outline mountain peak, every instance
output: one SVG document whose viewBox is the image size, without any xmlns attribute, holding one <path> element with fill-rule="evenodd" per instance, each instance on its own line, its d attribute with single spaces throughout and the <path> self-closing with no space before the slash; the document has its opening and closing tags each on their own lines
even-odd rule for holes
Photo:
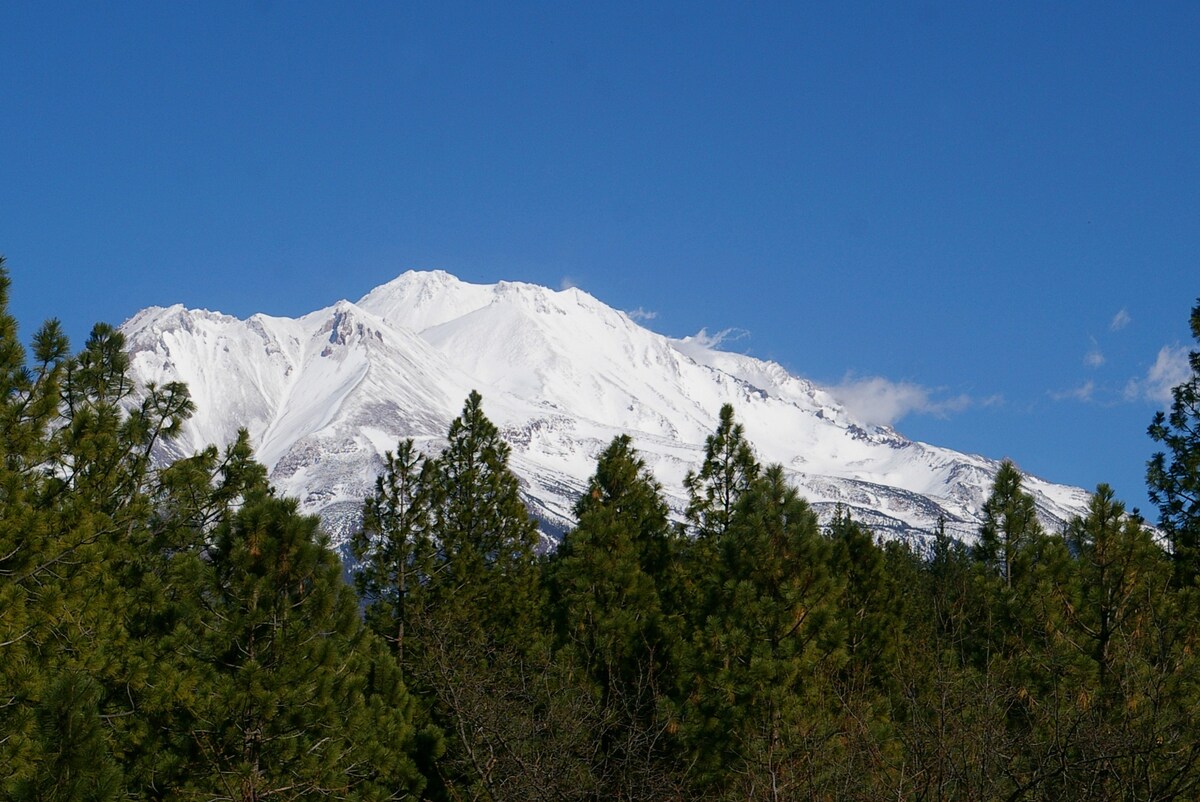
<svg viewBox="0 0 1200 802">
<path fill-rule="evenodd" d="M 512 463 L 531 508 L 553 529 L 568 525 L 577 494 L 585 487 L 598 453 L 618 434 L 630 434 L 678 516 L 687 504 L 682 479 L 698 465 L 722 404 L 731 403 L 763 462 L 778 462 L 821 515 L 843 505 L 857 519 L 879 530 L 913 535 L 932 530 L 940 516 L 957 535 L 972 536 L 998 462 L 912 441 L 890 429 L 862 426 L 823 389 L 774 363 L 719 349 L 720 341 L 707 337 L 673 340 L 643 328 L 624 314 L 576 288 L 557 290 L 519 281 L 469 284 L 444 271 L 408 271 L 353 302 L 344 300 L 296 320 L 257 315 L 246 321 L 178 306 L 143 310 L 127 322 L 135 372 L 143 381 L 181 379 L 190 385 L 200 411 L 189 427 L 184 447 L 227 442 L 239 426 L 248 426 L 276 485 L 331 521 L 351 521 L 373 485 L 384 452 L 405 436 L 434 453 L 469 389 L 478 389 L 513 449 Z M 1060 522 L 1086 505 L 1086 492 L 1029 478 L 1042 517 Z"/>
<path fill-rule="evenodd" d="M 444 271 L 407 271 L 391 281 L 372 290 L 359 300 L 357 305 L 393 325 L 420 331 L 463 315 L 489 302 L 490 290 L 487 286 L 469 284 Z"/>
</svg>

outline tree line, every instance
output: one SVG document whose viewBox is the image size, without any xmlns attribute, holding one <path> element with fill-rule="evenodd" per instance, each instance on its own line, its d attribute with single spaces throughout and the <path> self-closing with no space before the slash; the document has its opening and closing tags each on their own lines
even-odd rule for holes
<svg viewBox="0 0 1200 802">
<path fill-rule="evenodd" d="M 120 332 L 101 324 L 75 355 L 53 320 L 35 333 L 28 354 L 7 311 L 8 276 L 0 265 L 0 793 L 13 800 L 685 800 L 925 800 L 1190 799 L 1200 796 L 1200 732 L 1192 725 L 1200 697 L 1200 354 L 1191 354 L 1192 375 L 1149 429 L 1165 450 L 1148 464 L 1148 483 L 1162 517 L 1154 529 L 1100 485 L 1085 513 L 1058 532 L 1043 531 L 1014 464 L 1002 464 L 971 547 L 937 530 L 924 548 L 878 538 L 843 511 L 824 527 L 777 466 L 760 465 L 731 407 L 723 407 L 700 464 L 687 478 L 686 523 L 672 523 L 660 488 L 626 435 L 608 444 L 574 510 L 577 523 L 552 552 L 539 556 L 537 526 L 522 503 L 507 446 L 472 392 L 438 455 L 423 454 L 407 439 L 390 452 L 350 547 L 357 564 L 351 587 L 316 520 L 273 492 L 244 431 L 233 444 L 157 466 L 155 447 L 178 434 L 194 407 L 182 384 L 134 388 Z M 1190 323 L 1200 341 L 1200 301 Z"/>
</svg>

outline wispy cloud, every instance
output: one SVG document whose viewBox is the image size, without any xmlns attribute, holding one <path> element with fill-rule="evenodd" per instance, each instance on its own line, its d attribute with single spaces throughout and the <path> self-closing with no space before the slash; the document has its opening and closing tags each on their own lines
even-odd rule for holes
<svg viewBox="0 0 1200 802">
<path fill-rule="evenodd" d="M 1168 404 L 1172 399 L 1171 391 L 1174 387 L 1190 379 L 1192 374 L 1189 359 L 1189 349 L 1181 346 L 1165 346 L 1160 349 L 1154 362 L 1143 377 L 1130 378 L 1122 392 L 1123 400 L 1129 402 L 1145 400 L 1160 404 Z"/>
<path fill-rule="evenodd" d="M 1191 370 L 1188 357 L 1190 351 L 1184 347 L 1164 346 L 1159 352 L 1154 364 L 1150 367 L 1143 383 L 1143 393 L 1148 399 L 1162 403 L 1171 402 L 1171 389 L 1191 378 Z"/>
<path fill-rule="evenodd" d="M 1089 367 L 1094 368 L 1098 368 L 1105 364 L 1106 359 L 1102 351 L 1098 347 L 1094 347 L 1086 353 L 1084 357 L 1084 364 Z"/>
<path fill-rule="evenodd" d="M 658 311 L 646 310 L 640 306 L 636 309 L 632 310 L 626 312 L 627 316 L 634 321 L 647 321 L 654 320 L 658 315 Z"/>
<path fill-rule="evenodd" d="M 880 377 L 857 377 L 848 375 L 837 385 L 826 388 L 855 418 L 866 424 L 891 425 L 910 414 L 925 414 L 943 418 L 973 406 L 994 406 L 1002 403 L 1002 398 L 995 396 L 979 401 L 966 394 L 939 398 L 939 390 L 908 382 L 896 382 Z"/>
<path fill-rule="evenodd" d="M 560 290 L 566 290 L 578 287 L 578 285 L 575 279 L 570 276 L 563 276 L 560 282 Z"/>
<path fill-rule="evenodd" d="M 1095 381 L 1089 380 L 1076 387 L 1059 391 L 1050 391 L 1049 394 L 1052 399 L 1056 401 L 1073 400 L 1085 402 L 1093 402 L 1096 389 Z"/>
<path fill-rule="evenodd" d="M 706 329 L 702 329 L 690 339 L 702 346 L 712 349 L 719 349 L 723 346 L 750 336 L 750 332 L 745 329 L 731 327 L 709 334 Z"/>
<path fill-rule="evenodd" d="M 1111 331 L 1119 331 L 1129 325 L 1133 321 L 1126 308 L 1121 308 L 1112 319 L 1109 327 Z"/>
</svg>

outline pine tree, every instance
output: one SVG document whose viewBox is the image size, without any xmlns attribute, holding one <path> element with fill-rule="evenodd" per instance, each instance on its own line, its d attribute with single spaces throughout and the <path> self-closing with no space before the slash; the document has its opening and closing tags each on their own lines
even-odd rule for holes
<svg viewBox="0 0 1200 802">
<path fill-rule="evenodd" d="M 1062 774 L 1050 775 L 1054 767 L 1070 761 L 1063 732 L 1072 720 L 1070 700 L 1073 655 L 1062 639 L 1066 624 L 1056 589 L 1069 582 L 1073 561 L 1062 537 L 1046 535 L 1037 520 L 1033 497 L 1023 490 L 1020 472 L 1007 460 L 998 472 L 991 497 L 984 505 L 984 520 L 974 552 L 976 570 L 969 597 L 970 614 L 963 645 L 964 658 L 971 666 L 963 674 L 972 684 L 967 686 L 967 719 L 982 722 L 965 733 L 974 754 L 985 756 L 976 781 L 994 794 L 1052 793 Z"/>
<path fill-rule="evenodd" d="M 598 779 L 601 799 L 659 799 L 664 795 L 663 783 L 671 778 L 666 762 L 667 722 L 665 699 L 671 686 L 676 627 L 664 612 L 658 591 L 665 578 L 672 534 L 660 489 L 626 436 L 617 436 L 599 458 L 595 472 L 574 510 L 579 524 L 567 534 L 548 566 L 559 640 L 565 646 L 565 656 L 578 666 L 598 704 L 593 723 L 596 741 L 593 770 Z"/>
<path fill-rule="evenodd" d="M 406 637 L 416 619 L 423 615 L 424 597 L 432 575 L 435 547 L 430 534 L 434 463 L 425 460 L 410 438 L 400 442 L 395 453 L 386 452 L 384 473 L 377 479 L 375 493 L 364 503 L 363 526 L 352 538 L 351 551 L 359 566 L 355 578 L 360 596 L 367 603 L 367 617 L 375 630 L 391 644 L 401 668 L 406 664 Z"/>
<path fill-rule="evenodd" d="M 833 717 L 845 748 L 838 750 L 833 769 L 844 794 L 867 798 L 878 797 L 889 780 L 889 765 L 896 747 L 892 724 L 893 702 L 899 695 L 897 669 L 901 652 L 911 646 L 905 616 L 919 571 L 917 557 L 900 541 L 889 542 L 887 550 L 876 544 L 873 534 L 839 506 L 826 532 L 831 546 L 830 568 L 839 585 L 836 608 L 845 659 L 831 677 L 838 703 Z"/>
<path fill-rule="evenodd" d="M 121 769 L 110 755 L 101 723 L 99 706 L 101 694 L 100 686 L 87 675 L 63 671 L 50 680 L 36 711 L 37 741 L 41 756 L 35 777 L 17 783 L 13 799 L 23 802 L 99 802 L 122 799 Z"/>
<path fill-rule="evenodd" d="M 196 723 L 192 712 L 210 703 L 216 686 L 212 669 L 198 645 L 197 633 L 210 632 L 214 581 L 211 554 L 219 528 L 228 526 L 249 498 L 270 494 L 265 469 L 253 460 L 247 433 L 243 430 L 223 452 L 212 446 L 190 457 L 179 459 L 159 472 L 148 520 L 128 533 L 127 547 L 109 563 L 127 592 L 123 601 L 128 638 L 123 648 L 122 673 L 126 683 L 109 696 L 116 709 L 111 720 L 116 730 L 128 787 L 135 793 L 185 786 L 201 762 L 196 753 L 199 747 L 190 735 Z"/>
<path fill-rule="evenodd" d="M 755 458 L 751 446 L 745 439 L 743 425 L 734 421 L 734 409 L 729 403 L 720 408 L 718 428 L 706 440 L 704 460 L 699 471 L 687 473 L 684 484 L 689 496 L 687 518 L 700 538 L 723 535 L 728 531 L 736 504 L 760 472 L 760 467 Z"/>
<path fill-rule="evenodd" d="M 206 547 L 217 526 L 228 520 L 250 495 L 269 491 L 266 468 L 255 461 L 248 431 L 240 428 L 233 442 L 222 451 L 215 446 L 209 446 L 195 455 L 178 459 L 163 469 L 159 474 L 154 493 L 151 527 L 155 534 L 155 548 L 173 552 Z"/>
<path fill-rule="evenodd" d="M 97 325 L 81 353 L 68 358 L 66 339 L 53 321 L 33 337 L 35 364 L 28 367 L 6 304 L 8 277 L 0 270 L 0 603 L 0 797 L 33 800 L 155 798 L 204 792 L 227 798 L 269 798 L 273 788 L 290 798 L 324 789 L 346 798 L 395 799 L 419 790 L 422 781 L 409 754 L 423 742 L 436 754 L 436 738 L 413 736 L 410 704 L 393 662 L 362 625 L 335 558 L 314 539 L 316 522 L 296 515 L 295 504 L 270 498 L 263 468 L 253 463 L 245 432 L 224 454 L 212 448 L 162 471 L 153 462 L 160 443 L 176 435 L 193 408 L 185 387 L 178 384 L 137 388 L 129 379 L 123 336 L 109 326 Z"/>
<path fill-rule="evenodd" d="M 831 571 L 843 581 L 839 610 L 845 634 L 845 647 L 853 670 L 865 672 L 876 682 L 882 682 L 894 658 L 902 631 L 899 625 L 902 600 L 891 591 L 884 552 L 875 542 L 870 530 L 853 520 L 845 510 L 839 506 L 827 531 L 832 546 Z"/>
<path fill-rule="evenodd" d="M 439 763 L 438 793 L 447 797 L 506 798 L 522 787 L 554 786 L 561 780 L 545 770 L 562 764 L 546 756 L 547 737 L 536 716 L 552 707 L 553 686 L 547 682 L 548 642 L 544 636 L 542 594 L 534 549 L 538 536 L 535 523 L 520 499 L 518 481 L 507 466 L 509 450 L 494 424 L 483 414 L 480 394 L 472 392 L 448 432 L 448 447 L 432 466 L 432 536 L 437 545 L 426 590 L 428 614 L 411 640 L 418 655 L 414 667 L 414 683 L 431 705 L 433 722 L 447 733 L 446 757 Z"/>
<path fill-rule="evenodd" d="M 968 548 L 946 531 L 945 521 L 939 518 L 928 557 L 911 579 L 896 571 L 895 580 L 907 589 L 903 629 L 908 645 L 899 651 L 897 674 L 900 698 L 893 715 L 897 736 L 903 744 L 903 758 L 898 762 L 914 783 L 905 790 L 914 799 L 988 798 L 977 778 L 983 773 L 981 765 L 993 758 L 986 748 L 986 730 L 991 724 L 987 696 L 974 666 L 969 660 L 976 626 L 975 566 Z"/>
<path fill-rule="evenodd" d="M 468 637 L 485 637 L 514 645 L 530 639 L 540 605 L 538 578 L 534 549 L 539 539 L 536 524 L 520 498 L 518 480 L 508 467 L 509 448 L 493 423 L 483 414 L 481 395 L 471 392 L 461 415 L 450 424 L 447 448 L 434 464 L 433 528 L 439 545 L 429 584 L 430 604 L 436 607 L 443 622 Z"/>
<path fill-rule="evenodd" d="M 43 567 L 55 554 L 53 525 L 43 506 L 49 480 L 43 469 L 50 456 L 49 432 L 57 422 L 59 387 L 69 347 L 56 321 L 45 324 L 33 338 L 34 367 L 27 366 L 26 353 L 18 338 L 16 321 L 8 312 L 9 277 L 0 255 L 0 779 L 0 795 L 10 792 L 11 784 L 24 782 L 33 776 L 40 753 L 35 736 L 34 706 L 45 678 L 37 645 L 53 622 L 41 611 L 44 592 Z"/>
<path fill-rule="evenodd" d="M 338 560 L 317 533 L 318 519 L 298 515 L 295 502 L 257 492 L 217 531 L 209 556 L 211 565 L 197 669 L 206 669 L 207 692 L 179 711 L 194 755 L 186 794 L 241 800 L 286 799 L 315 796 L 397 798 L 418 791 L 423 782 L 410 756 L 416 747 L 411 705 L 398 678 L 380 674 L 397 670 L 390 659 L 379 661 L 370 633 L 361 625 L 352 591 L 342 580 Z"/>
<path fill-rule="evenodd" d="M 1022 551 L 1043 533 L 1037 519 L 1033 496 L 1023 491 L 1021 473 L 1011 461 L 1005 459 L 997 473 L 991 494 L 983 508 L 984 520 L 975 549 L 975 559 L 995 569 L 1005 587 L 1012 588 L 1015 579 L 1026 566 Z"/>
<path fill-rule="evenodd" d="M 667 609 L 683 618 L 687 628 L 693 632 L 704 627 L 709 617 L 725 603 L 720 591 L 724 578 L 721 563 L 722 540 L 727 536 L 735 516 L 737 505 L 760 475 L 761 469 L 745 436 L 743 426 L 735 422 L 733 406 L 725 403 L 720 410 L 717 430 L 706 439 L 704 459 L 698 472 L 689 471 L 684 483 L 689 499 L 686 516 L 690 538 L 678 539 L 675 546 L 677 568 L 666 583 L 663 602 Z"/>
<path fill-rule="evenodd" d="M 12 772 L 15 778 L 59 772 L 64 765 L 62 755 L 46 749 L 47 743 L 68 743 L 92 716 L 99 734 L 87 746 L 93 767 L 105 766 L 106 756 L 124 748 L 124 733 L 131 722 L 127 703 L 139 679 L 131 671 L 130 599 L 138 572 L 128 570 L 141 562 L 151 488 L 156 478 L 149 459 L 160 438 L 172 436 L 191 411 L 191 403 L 182 385 L 150 386 L 138 402 L 124 373 L 128 364 L 122 336 L 106 325 L 97 325 L 82 352 L 66 359 L 67 342 L 53 322 L 35 336 L 34 350 L 38 365 L 31 371 L 20 365 L 20 347 L 5 346 L 11 383 L 4 425 L 9 451 L 5 459 L 6 483 L 22 486 L 5 501 L 5 517 L 17 514 L 26 519 L 7 552 L 9 581 L 0 594 L 14 594 L 14 613 L 22 609 L 29 614 L 11 617 L 22 621 L 25 656 L 12 654 L 23 696 L 12 711 L 18 732 L 29 733 L 30 711 L 37 711 L 37 740 L 17 736 L 10 741 L 18 749 L 31 744 L 32 762 Z M 70 727 L 73 732 L 48 733 L 52 726 Z M 66 710 L 63 705 L 85 704 L 86 709 Z"/>
<path fill-rule="evenodd" d="M 695 636 L 690 653 L 692 688 L 688 691 L 683 718 L 701 781 L 726 787 L 737 795 L 761 787 L 771 789 L 777 799 L 816 793 L 812 773 L 828 756 L 818 754 L 819 744 L 829 745 L 822 727 L 829 671 L 822 664 L 834 656 L 840 638 L 834 608 L 838 585 L 829 572 L 829 543 L 821 536 L 814 512 L 785 481 L 781 466 L 772 466 L 741 496 L 721 548 L 719 601 Z"/>
<path fill-rule="evenodd" d="M 1094 666 L 1100 706 L 1109 707 L 1121 704 L 1120 664 L 1132 645 L 1129 641 L 1145 628 L 1144 615 L 1151 600 L 1165 591 L 1166 565 L 1162 551 L 1138 519 L 1127 514 L 1109 486 L 1101 484 L 1091 498 L 1087 515 L 1072 522 L 1067 533 L 1067 540 L 1078 562 L 1078 579 L 1073 585 L 1067 612 L 1075 635 L 1071 642 L 1078 644 Z"/>
<path fill-rule="evenodd" d="M 1155 454 L 1148 463 L 1146 479 L 1150 498 L 1160 509 L 1159 525 L 1169 539 L 1176 566 L 1176 582 L 1185 585 L 1195 585 L 1200 572 L 1200 350 L 1191 350 L 1188 357 L 1192 377 L 1172 389 L 1172 403 L 1170 413 L 1157 412 L 1148 430 L 1149 436 L 1167 450 Z M 1193 337 L 1200 343 L 1200 298 L 1191 311 L 1190 326 Z"/>
<path fill-rule="evenodd" d="M 53 477 L 46 502 L 57 532 L 56 558 L 45 574 L 54 576 L 57 593 L 44 597 L 52 616 L 60 619 L 43 648 L 59 671 L 86 673 L 102 688 L 99 703 L 109 748 L 130 764 L 147 748 L 138 698 L 149 685 L 151 670 L 159 662 L 147 624 L 156 611 L 150 602 L 160 578 L 153 569 L 159 558 L 151 521 L 160 482 L 152 457 L 159 443 L 176 435 L 194 408 L 185 387 L 177 383 L 137 388 L 127 376 L 128 362 L 122 334 L 103 324 L 97 324 L 82 351 L 67 362 L 60 393 L 64 420 L 51 439 Z M 130 782 L 138 782 L 137 772 L 126 772 Z"/>
</svg>

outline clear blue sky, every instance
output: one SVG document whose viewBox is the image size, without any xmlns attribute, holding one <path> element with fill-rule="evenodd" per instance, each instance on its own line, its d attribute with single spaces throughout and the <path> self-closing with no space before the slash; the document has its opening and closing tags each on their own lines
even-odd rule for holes
<svg viewBox="0 0 1200 802">
<path fill-rule="evenodd" d="M 1200 3 L 901 3 L 513 4 L 295 2 L 7 3 L 0 6 L 0 246 L 15 280 L 13 309 L 27 336 L 42 318 L 58 316 L 78 343 L 95 320 L 121 321 L 143 306 L 178 302 L 244 316 L 257 311 L 293 315 L 361 294 L 408 268 L 443 268 L 471 281 L 521 280 L 579 286 L 615 307 L 654 314 L 646 325 L 671 336 L 736 328 L 750 333 L 729 345 L 841 388 L 848 400 L 913 437 L 1016 462 L 1045 478 L 1087 486 L 1108 480 L 1129 503 L 1146 506 L 1141 475 L 1152 445 L 1144 433 L 1172 363 L 1190 343 L 1186 322 L 1200 279 Z"/>
</svg>

